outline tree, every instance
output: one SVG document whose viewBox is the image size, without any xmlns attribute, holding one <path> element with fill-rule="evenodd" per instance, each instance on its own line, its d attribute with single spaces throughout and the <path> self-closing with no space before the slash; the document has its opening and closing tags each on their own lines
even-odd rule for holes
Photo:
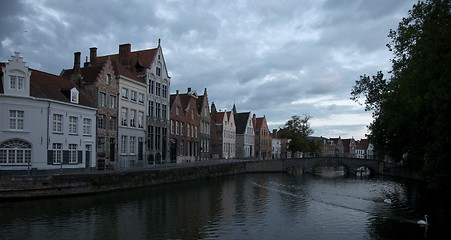
<svg viewBox="0 0 451 240">
<path fill-rule="evenodd" d="M 284 127 L 279 130 L 280 136 L 284 138 L 291 139 L 289 146 L 289 150 L 293 152 L 314 152 L 316 149 L 315 144 L 310 142 L 308 138 L 314 131 L 310 127 L 309 121 L 312 116 L 305 114 L 303 118 L 297 115 L 292 116 L 292 118 L 285 123 Z"/>
<path fill-rule="evenodd" d="M 394 56 L 391 60 L 392 66 L 389 79 L 385 79 L 381 71 L 374 76 L 370 77 L 366 75 L 361 76 L 351 91 L 351 99 L 358 101 L 362 95 L 365 99 L 365 111 L 372 111 L 374 120 L 369 126 L 370 140 L 379 154 L 391 156 L 396 161 L 404 161 L 409 168 L 423 171 L 425 179 L 431 188 L 442 188 L 451 189 L 451 167 L 448 146 L 451 141 L 451 80 L 451 45 L 449 39 L 451 39 L 451 17 L 450 4 L 448 0 L 430 0 L 416 3 L 399 24 L 397 30 L 390 30 L 388 36 L 392 41 L 386 45 Z"/>
</svg>

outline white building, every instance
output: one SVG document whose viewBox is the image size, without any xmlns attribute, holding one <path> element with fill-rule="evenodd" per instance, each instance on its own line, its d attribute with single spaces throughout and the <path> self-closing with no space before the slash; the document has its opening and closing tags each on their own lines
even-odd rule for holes
<svg viewBox="0 0 451 240">
<path fill-rule="evenodd" d="M 117 63 L 117 68 L 127 69 L 127 71 L 131 73 L 122 75 L 132 79 L 134 78 L 143 79 L 146 85 L 146 89 L 144 99 L 146 108 L 145 115 L 146 120 L 145 125 L 146 134 L 145 139 L 146 144 L 145 151 L 145 159 L 148 164 L 155 164 L 164 163 L 169 161 L 169 134 L 168 130 L 169 126 L 169 96 L 170 78 L 166 66 L 161 46 L 159 40 L 157 48 L 148 49 L 135 51 L 131 51 L 131 44 L 123 44 L 119 45 L 119 53 L 110 55 L 99 56 L 98 59 L 104 61 L 108 59 Z M 119 111 L 119 119 L 121 114 L 122 108 Z M 121 141 L 121 136 L 119 136 L 117 141 Z M 119 155 L 122 153 L 119 150 Z"/>
<path fill-rule="evenodd" d="M 252 119 L 253 115 L 249 112 L 245 112 L 237 113 L 235 104 L 232 110 L 234 114 L 234 119 L 236 127 L 236 158 L 253 158 L 255 149 L 255 135 L 253 123 Z"/>
<path fill-rule="evenodd" d="M 0 95 L 0 170 L 22 170 L 27 171 L 36 170 L 86 169 L 95 168 L 95 157 L 96 121 L 96 109 L 92 107 L 92 103 L 85 95 L 80 93 L 70 80 L 51 74 L 28 68 L 17 52 L 7 63 L 0 63 L 1 70 Z"/>
<path fill-rule="evenodd" d="M 146 124 L 145 117 L 146 108 L 145 103 L 145 98 L 147 86 L 144 82 L 140 82 L 138 78 L 129 78 L 119 74 L 119 87 L 120 91 L 119 110 L 119 123 L 118 128 L 119 148 L 119 160 L 121 168 L 143 167 L 146 163 L 144 163 L 144 150 L 145 128 Z"/>
<path fill-rule="evenodd" d="M 282 143 L 281 139 L 276 138 L 272 138 L 272 158 L 275 159 L 280 159 L 281 157 Z"/>
</svg>

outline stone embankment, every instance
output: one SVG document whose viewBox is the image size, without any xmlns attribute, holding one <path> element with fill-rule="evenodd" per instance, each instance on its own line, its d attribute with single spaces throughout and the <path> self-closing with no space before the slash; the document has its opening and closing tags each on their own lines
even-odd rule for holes
<svg viewBox="0 0 451 240">
<path fill-rule="evenodd" d="M 199 165 L 193 164 L 188 165 L 148 169 L 136 171 L 113 171 L 109 172 L 58 174 L 46 175 L 24 176 L 0 175 L 0 200 L 38 198 L 97 193 L 159 184 L 170 183 L 206 178 L 237 174 L 246 172 L 246 166 L 244 162 L 231 162 L 227 163 L 208 165 Z"/>
<path fill-rule="evenodd" d="M 140 170 L 128 171 L 88 172 L 64 174 L 50 174 L 25 176 L 5 175 L 0 173 L 0 200 L 23 199 L 47 197 L 67 196 L 81 194 L 88 194 L 140 187 L 214 177 L 246 173 L 278 172 L 282 172 L 294 174 L 304 174 L 309 172 L 314 161 L 317 163 L 321 161 L 317 159 L 291 159 L 289 160 L 271 160 L 253 161 L 229 160 L 198 162 L 179 164 L 162 165 Z M 414 179 L 420 179 L 418 173 L 410 172 L 402 169 L 394 168 L 385 169 L 374 173 L 379 174 Z"/>
</svg>

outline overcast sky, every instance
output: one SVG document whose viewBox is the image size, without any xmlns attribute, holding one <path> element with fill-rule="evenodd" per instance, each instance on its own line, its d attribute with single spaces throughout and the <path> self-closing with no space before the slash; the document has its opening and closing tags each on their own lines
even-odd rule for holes
<svg viewBox="0 0 451 240">
<path fill-rule="evenodd" d="M 243 1 L 187 1 L 177 0 L 163 1 L 81 0 L 73 1 L 51 0 L 30 0 L 26 1 L 2 0 L 0 4 L 0 61 L 7 61 L 16 51 L 20 52 L 29 67 L 57 74 L 64 68 L 73 68 L 73 52 L 82 51 L 82 59 L 89 55 L 89 47 L 98 47 L 98 55 L 118 54 L 118 44 L 131 43 L 132 51 L 155 48 L 160 38 L 171 81 L 171 94 L 178 89 L 183 93 L 190 86 L 200 94 L 207 88 L 210 102 L 214 101 L 218 109 L 230 110 L 235 102 L 238 112 L 251 111 L 258 116 L 266 115 L 270 130 L 280 127 L 294 115 L 310 115 L 314 136 L 336 137 L 361 139 L 367 132 L 366 126 L 372 121 L 371 114 L 364 112 L 364 108 L 350 100 L 350 90 L 361 74 L 374 75 L 379 69 L 385 72 L 390 69 L 391 54 L 385 46 L 389 41 L 387 35 L 390 29 L 396 29 L 399 22 L 416 1 L 410 0 L 313 0 L 273 1 L 267 0 Z"/>
</svg>

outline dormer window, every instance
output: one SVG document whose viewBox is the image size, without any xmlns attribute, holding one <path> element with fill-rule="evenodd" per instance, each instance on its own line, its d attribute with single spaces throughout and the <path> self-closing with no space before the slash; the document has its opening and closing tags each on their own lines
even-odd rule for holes
<svg viewBox="0 0 451 240">
<path fill-rule="evenodd" d="M 79 93 L 77 89 L 76 88 L 72 88 L 71 90 L 71 94 L 70 99 L 72 103 L 74 103 L 78 104 L 79 102 Z"/>
<path fill-rule="evenodd" d="M 10 75 L 10 89 L 13 89 L 20 90 L 24 89 L 24 77 L 12 75 Z"/>
</svg>

